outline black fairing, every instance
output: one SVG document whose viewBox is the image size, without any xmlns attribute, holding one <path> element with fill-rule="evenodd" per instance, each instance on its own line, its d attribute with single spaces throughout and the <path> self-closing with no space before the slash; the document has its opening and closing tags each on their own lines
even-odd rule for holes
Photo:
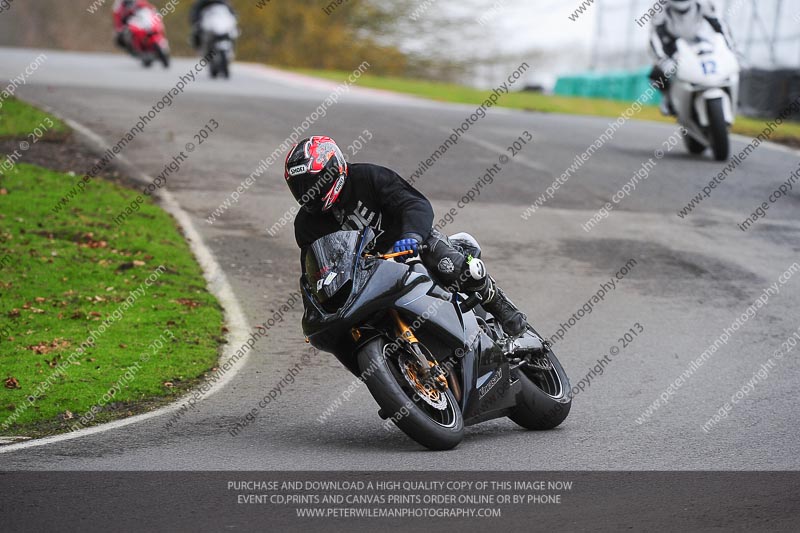
<svg viewBox="0 0 800 533">
<path fill-rule="evenodd" d="M 459 295 L 450 293 L 435 284 L 421 263 L 409 265 L 363 256 L 374 236 L 369 228 L 361 232 L 341 231 L 322 238 L 306 250 L 301 286 L 305 310 L 302 323 L 304 332 L 311 344 L 320 350 L 332 353 L 355 375 L 360 375 L 356 356 L 359 346 L 380 335 L 392 341 L 394 334 L 387 320 L 387 311 L 394 309 L 410 324 L 417 322 L 418 326 L 413 328 L 418 338 L 437 358 L 440 364 L 450 362 L 450 367 L 458 378 L 463 392 L 461 405 L 466 425 L 501 416 L 514 405 L 519 386 L 511 377 L 507 360 L 502 350 L 481 328 L 473 312 L 462 313 L 459 306 Z M 358 327 L 362 337 L 357 341 L 351 336 L 354 327 Z M 332 271 L 337 273 L 326 286 L 325 281 Z"/>
</svg>

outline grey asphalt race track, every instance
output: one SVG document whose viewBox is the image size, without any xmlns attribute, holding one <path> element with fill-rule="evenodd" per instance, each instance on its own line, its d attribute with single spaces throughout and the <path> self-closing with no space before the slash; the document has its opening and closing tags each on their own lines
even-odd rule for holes
<svg viewBox="0 0 800 533">
<path fill-rule="evenodd" d="M 505 418 L 468 428 L 466 440 L 453 452 L 428 453 L 395 429 L 385 430 L 374 403 L 363 385 L 321 423 L 318 418 L 354 380 L 330 355 L 317 356 L 236 438 L 227 432 L 275 386 L 305 351 L 298 306 L 262 341 L 233 381 L 167 430 L 168 416 L 72 440 L 0 454 L 0 469 L 131 470 L 321 469 L 332 470 L 588 470 L 617 469 L 792 470 L 800 467 L 796 386 L 800 373 L 795 351 L 783 358 L 708 433 L 701 428 L 799 328 L 800 276 L 790 279 L 698 369 L 641 425 L 636 420 L 742 313 L 800 257 L 797 186 L 746 234 L 736 226 L 798 167 L 797 152 L 761 146 L 685 220 L 675 214 L 724 166 L 709 159 L 689 157 L 681 145 L 668 153 L 606 219 L 588 233 L 580 227 L 676 132 L 676 126 L 629 121 L 541 209 L 524 221 L 521 214 L 606 128 L 609 120 L 494 109 L 415 184 L 433 200 L 439 217 L 449 210 L 526 130 L 535 138 L 458 215 L 446 231 L 470 231 L 481 241 L 488 268 L 541 332 L 551 336 L 632 258 L 630 273 L 557 341 L 556 351 L 575 385 L 613 348 L 619 350 L 605 370 L 575 397 L 572 413 L 560 429 L 527 433 Z M 333 90 L 334 85 L 251 65 L 235 65 L 231 82 L 213 81 L 204 72 L 123 151 L 144 172 L 156 176 L 212 118 L 221 125 L 168 182 L 169 189 L 189 214 L 227 273 L 252 326 L 266 321 L 297 286 L 299 263 L 290 225 L 271 237 L 266 232 L 294 203 L 283 181 L 281 162 L 269 168 L 236 204 L 211 225 L 206 219 Z M 85 125 L 114 144 L 196 61 L 178 58 L 170 70 L 144 70 L 125 56 L 48 52 L 46 61 L 17 94 Z M 365 130 L 373 137 L 353 160 L 381 163 L 408 177 L 472 111 L 469 107 L 435 103 L 354 88 L 308 131 L 332 135 L 345 148 Z M 0 78 L 18 76 L 39 51 L 3 48 L 0 52 Z M 638 323 L 644 331 L 624 350 L 619 339 Z M 746 144 L 735 139 L 735 152 Z"/>
</svg>

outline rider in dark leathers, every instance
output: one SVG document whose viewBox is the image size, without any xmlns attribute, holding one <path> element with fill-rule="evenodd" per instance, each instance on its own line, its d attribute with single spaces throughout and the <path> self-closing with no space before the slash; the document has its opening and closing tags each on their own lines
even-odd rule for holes
<svg viewBox="0 0 800 533">
<path fill-rule="evenodd" d="M 293 194 L 302 207 L 295 220 L 295 233 L 297 244 L 303 251 L 317 239 L 339 230 L 360 230 L 369 225 L 376 233 L 376 249 L 419 253 L 424 265 L 446 286 L 465 293 L 476 293 L 482 297 L 482 306 L 496 318 L 509 336 L 521 335 L 528 327 L 526 316 L 515 307 L 486 272 L 479 258 L 480 250 L 476 241 L 466 233 L 450 238 L 432 228 L 434 214 L 430 202 L 393 170 L 373 164 L 349 164 L 332 138 L 316 136 L 301 141 L 291 149 L 286 159 L 285 178 Z"/>
</svg>

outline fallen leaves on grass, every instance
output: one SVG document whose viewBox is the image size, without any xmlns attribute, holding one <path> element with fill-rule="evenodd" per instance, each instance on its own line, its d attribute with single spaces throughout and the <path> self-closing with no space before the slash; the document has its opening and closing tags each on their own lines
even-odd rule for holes
<svg viewBox="0 0 800 533">
<path fill-rule="evenodd" d="M 20 383 L 19 382 L 15 377 L 11 376 L 10 376 L 5 380 L 4 384 L 5 388 L 10 389 L 20 389 L 21 387 Z"/>
<path fill-rule="evenodd" d="M 182 299 L 178 299 L 174 301 L 181 305 L 183 305 L 190 308 L 194 308 L 198 307 L 202 304 L 201 303 L 193 300 L 180 298 Z"/>
<path fill-rule="evenodd" d="M 121 264 L 117 267 L 117 271 L 124 271 L 139 267 L 147 266 L 147 263 L 143 261 L 139 260 L 134 260 L 132 261 L 128 261 Z M 121 255 L 132 255 L 129 253 L 124 253 Z"/>
<path fill-rule="evenodd" d="M 88 248 L 106 248 L 108 245 L 107 241 L 95 239 L 94 233 L 90 232 L 82 235 L 81 238 L 85 241 L 77 244 L 81 247 Z"/>
<path fill-rule="evenodd" d="M 70 346 L 70 342 L 60 338 L 57 338 L 50 342 L 41 342 L 35 345 L 28 346 L 28 349 L 33 351 L 38 355 L 45 355 L 57 350 L 61 350 Z"/>
<path fill-rule="evenodd" d="M 26 302 L 23 306 L 22 308 L 26 310 L 30 310 L 32 312 L 36 314 L 41 314 L 45 312 L 44 310 L 34 307 L 28 302 Z"/>
</svg>

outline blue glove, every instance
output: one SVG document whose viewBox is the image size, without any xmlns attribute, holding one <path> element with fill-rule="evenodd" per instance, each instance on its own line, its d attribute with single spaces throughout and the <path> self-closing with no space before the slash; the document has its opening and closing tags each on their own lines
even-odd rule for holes
<svg viewBox="0 0 800 533">
<path fill-rule="evenodd" d="M 418 255 L 419 243 L 418 239 L 410 238 L 405 238 L 407 239 L 402 239 L 396 242 L 393 247 L 393 252 L 395 253 L 402 252 L 410 250 L 415 253 L 407 255 L 401 256 L 396 258 L 396 260 L 404 263 L 406 260 L 417 255 Z"/>
</svg>

